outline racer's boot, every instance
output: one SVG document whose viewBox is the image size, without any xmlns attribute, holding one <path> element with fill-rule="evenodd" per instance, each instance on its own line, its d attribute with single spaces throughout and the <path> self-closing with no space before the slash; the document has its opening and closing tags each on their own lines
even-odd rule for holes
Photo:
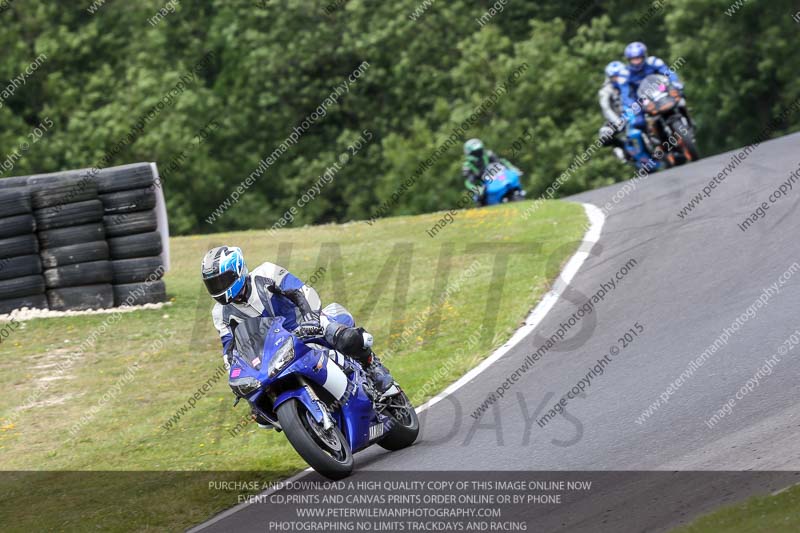
<svg viewBox="0 0 800 533">
<path fill-rule="evenodd" d="M 390 373 L 381 363 L 372 350 L 373 340 L 372 335 L 360 327 L 343 327 L 336 330 L 332 337 L 332 345 L 338 351 L 353 358 L 359 362 L 379 394 L 385 393 L 392 385 L 394 381 Z"/>
<path fill-rule="evenodd" d="M 364 351 L 367 352 L 367 357 L 362 359 L 362 365 L 378 393 L 382 395 L 394 384 L 394 380 L 388 369 L 383 365 L 377 355 L 372 351 L 373 339 L 372 335 L 361 328 L 358 328 L 362 335 Z"/>
<path fill-rule="evenodd" d="M 384 394 L 394 383 L 394 379 L 387 368 L 383 365 L 378 357 L 373 352 L 370 357 L 370 363 L 364 368 L 379 394 Z"/>
</svg>

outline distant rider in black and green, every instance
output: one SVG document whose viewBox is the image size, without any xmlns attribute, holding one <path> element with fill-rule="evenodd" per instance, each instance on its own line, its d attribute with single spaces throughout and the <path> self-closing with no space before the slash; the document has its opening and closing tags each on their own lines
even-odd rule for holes
<svg viewBox="0 0 800 533">
<path fill-rule="evenodd" d="M 462 175 L 465 180 L 467 187 L 479 194 L 478 198 L 478 202 L 481 206 L 485 204 L 485 187 L 481 187 L 484 183 L 484 173 L 489 164 L 498 163 L 520 174 L 522 172 L 506 159 L 498 156 L 492 151 L 485 148 L 483 143 L 480 139 L 474 138 L 467 141 L 464 145 L 464 152 L 465 158 L 462 168 Z"/>
</svg>

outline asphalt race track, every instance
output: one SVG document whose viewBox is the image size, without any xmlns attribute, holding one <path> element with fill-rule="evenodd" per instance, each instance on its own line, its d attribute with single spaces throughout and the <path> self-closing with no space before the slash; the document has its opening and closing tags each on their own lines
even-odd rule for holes
<svg viewBox="0 0 800 533">
<path fill-rule="evenodd" d="M 800 399 L 797 394 L 800 365 L 791 335 L 800 328 L 800 246 L 798 242 L 800 181 L 772 204 L 768 197 L 800 167 L 800 133 L 761 144 L 711 189 L 707 184 L 727 166 L 738 151 L 722 154 L 637 181 L 635 186 L 623 183 L 570 198 L 602 208 L 607 217 L 598 243 L 574 279 L 569 292 L 557 302 L 536 331 L 465 386 L 421 415 L 422 431 L 417 445 L 394 454 L 375 447 L 357 455 L 354 481 L 375 471 L 542 471 L 558 477 L 553 471 L 617 471 L 613 474 L 584 472 L 582 479 L 595 479 L 599 487 L 558 506 L 529 507 L 521 518 L 543 531 L 591 531 L 666 530 L 719 505 L 759 493 L 768 493 L 800 481 Z M 516 370 L 613 278 L 615 286 L 563 335 L 564 340 L 543 353 L 477 420 L 471 415 Z M 265 505 L 249 505 L 218 519 L 203 531 L 264 531 L 267 516 L 281 511 Z M 582 395 L 567 400 L 565 413 L 536 423 L 607 355 L 602 375 L 592 376 Z M 743 231 L 738 227 L 763 201 L 768 204 L 765 214 Z M 708 194 L 682 218 L 678 214 L 705 187 Z M 733 398 L 736 404 L 715 421 L 709 419 Z M 719 471 L 766 471 L 761 473 L 723 474 Z M 678 475 L 674 471 L 718 471 Z M 322 479 L 310 473 L 305 479 Z"/>
</svg>

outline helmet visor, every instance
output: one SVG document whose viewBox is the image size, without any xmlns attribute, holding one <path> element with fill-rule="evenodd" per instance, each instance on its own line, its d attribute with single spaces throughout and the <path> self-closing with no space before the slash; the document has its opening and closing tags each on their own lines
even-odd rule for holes
<svg viewBox="0 0 800 533">
<path fill-rule="evenodd" d="M 224 294 L 227 290 L 231 288 L 237 280 L 238 276 L 235 270 L 229 270 L 210 277 L 204 277 L 203 280 L 208 291 L 213 298 Z"/>
</svg>

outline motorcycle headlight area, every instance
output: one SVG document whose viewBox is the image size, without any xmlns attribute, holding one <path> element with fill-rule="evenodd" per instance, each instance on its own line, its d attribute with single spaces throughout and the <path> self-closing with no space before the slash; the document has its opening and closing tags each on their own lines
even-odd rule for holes
<svg viewBox="0 0 800 533">
<path fill-rule="evenodd" d="M 235 395 L 243 398 L 257 390 L 261 387 L 261 382 L 257 379 L 253 377 L 243 377 L 241 378 L 233 379 L 229 381 L 229 385 Z"/>
<path fill-rule="evenodd" d="M 274 356 L 271 359 L 268 366 L 268 373 L 269 377 L 273 377 L 285 368 L 294 358 L 294 346 L 292 338 L 288 338 L 276 352 Z"/>
</svg>

